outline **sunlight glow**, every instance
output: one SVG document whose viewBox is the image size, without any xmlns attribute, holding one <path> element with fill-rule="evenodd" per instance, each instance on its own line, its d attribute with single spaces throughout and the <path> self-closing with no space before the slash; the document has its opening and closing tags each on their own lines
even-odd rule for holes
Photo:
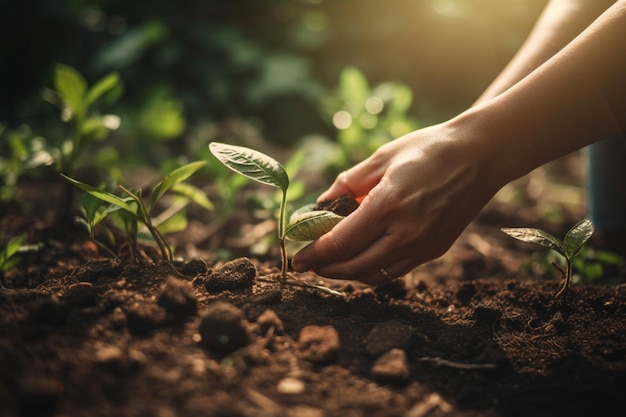
<svg viewBox="0 0 626 417">
<path fill-rule="evenodd" d="M 367 99 L 365 103 L 365 107 L 368 112 L 373 115 L 375 115 L 381 113 L 384 107 L 384 103 L 382 99 L 378 97 L 372 96 Z"/>
<path fill-rule="evenodd" d="M 439 14 L 450 17 L 457 16 L 462 14 L 463 5 L 457 0 L 432 0 L 431 5 L 432 9 Z"/>
<path fill-rule="evenodd" d="M 333 116 L 332 120 L 333 124 L 336 128 L 341 130 L 346 129 L 351 126 L 352 122 L 352 117 L 350 113 L 344 110 L 336 112 Z"/>
</svg>

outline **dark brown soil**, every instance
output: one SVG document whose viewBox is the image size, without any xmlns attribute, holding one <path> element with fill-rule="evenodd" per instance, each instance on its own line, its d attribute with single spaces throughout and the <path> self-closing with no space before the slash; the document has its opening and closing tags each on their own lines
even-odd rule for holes
<svg viewBox="0 0 626 417">
<path fill-rule="evenodd" d="M 626 411 L 626 292 L 623 270 L 613 271 L 618 283 L 574 286 L 560 303 L 553 300 L 561 284 L 558 279 L 543 279 L 523 268 L 534 250 L 497 232 L 499 227 L 514 226 L 513 215 L 494 205 L 475 221 L 443 259 L 426 264 L 400 282 L 377 290 L 351 282 L 323 280 L 313 274 L 302 274 L 285 283 L 279 279 L 276 258 L 239 257 L 220 263 L 214 253 L 201 251 L 174 264 L 142 264 L 103 258 L 78 228 L 50 229 L 50 220 L 23 216 L 30 211 L 14 206 L 3 209 L 2 228 L 13 233 L 28 229 L 30 242 L 44 242 L 43 250 L 25 255 L 19 267 L 2 277 L 6 289 L 0 290 L 0 416 L 212 416 L 341 417 L 352 416 L 411 417 L 442 416 L 622 416 Z M 300 285 L 298 280 L 326 286 L 342 293 L 338 295 Z"/>
</svg>

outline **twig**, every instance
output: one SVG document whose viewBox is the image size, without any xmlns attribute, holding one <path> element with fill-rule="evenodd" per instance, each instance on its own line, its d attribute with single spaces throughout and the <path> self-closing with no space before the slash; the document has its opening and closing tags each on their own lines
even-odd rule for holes
<svg viewBox="0 0 626 417">
<path fill-rule="evenodd" d="M 458 369 L 466 370 L 489 369 L 493 369 L 497 367 L 497 365 L 488 363 L 484 364 L 468 364 L 449 360 L 438 357 L 423 357 L 418 359 L 419 361 L 424 362 L 429 362 L 437 366 L 445 366 Z"/>
<path fill-rule="evenodd" d="M 341 296 L 345 296 L 345 294 L 339 291 L 334 290 L 324 286 L 312 284 L 303 281 L 295 277 L 291 273 L 286 275 L 293 280 L 283 278 L 281 274 L 277 274 L 277 279 L 273 279 L 257 278 L 256 280 L 261 282 L 272 283 L 276 283 L 284 285 L 288 285 L 298 287 L 317 290 L 328 294 Z"/>
</svg>

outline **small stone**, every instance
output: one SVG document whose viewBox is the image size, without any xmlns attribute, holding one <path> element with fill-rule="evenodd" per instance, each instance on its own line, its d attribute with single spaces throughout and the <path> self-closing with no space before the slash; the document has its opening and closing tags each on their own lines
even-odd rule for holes
<svg viewBox="0 0 626 417">
<path fill-rule="evenodd" d="M 188 282 L 177 279 L 173 277 L 168 277 L 161 287 L 160 293 L 157 302 L 159 305 L 165 308 L 168 314 L 176 319 L 184 319 L 196 313 L 197 303 L 197 299 L 192 284 Z"/>
<path fill-rule="evenodd" d="M 274 333 L 281 333 L 284 331 L 284 327 L 283 323 L 274 311 L 270 309 L 266 309 L 257 319 L 257 323 L 262 333 L 263 334 L 267 334 L 272 328 Z"/>
<path fill-rule="evenodd" d="M 277 385 L 277 391 L 282 394 L 295 395 L 300 394 L 304 392 L 306 388 L 304 382 L 298 379 L 291 377 L 287 377 L 280 380 Z"/>
<path fill-rule="evenodd" d="M 374 364 L 371 370 L 372 376 L 379 381 L 383 382 L 398 383 L 406 382 L 410 376 L 410 371 L 405 351 L 401 349 L 392 349 L 379 358 Z"/>
<path fill-rule="evenodd" d="M 324 326 L 311 325 L 303 327 L 300 332 L 298 342 L 299 343 L 300 355 L 303 359 L 319 364 L 323 364 L 331 362 L 335 360 L 340 348 L 340 340 L 339 335 L 335 328 L 331 326 Z"/>
<path fill-rule="evenodd" d="M 250 259 L 243 257 L 225 263 L 220 267 L 212 271 L 204 280 L 204 285 L 208 292 L 214 291 L 239 290 L 252 286 L 257 273 L 255 266 Z"/>
<path fill-rule="evenodd" d="M 201 259 L 192 259 L 182 264 L 180 268 L 180 272 L 184 275 L 194 277 L 201 274 L 205 274 L 208 270 L 208 267 L 205 261 Z"/>
<path fill-rule="evenodd" d="M 249 343 L 249 336 L 247 322 L 242 311 L 234 305 L 223 301 L 219 301 L 210 305 L 202 315 L 202 320 L 199 326 L 199 333 L 201 337 L 201 342 L 209 351 L 217 356 L 221 357 L 225 356 L 238 349 L 245 346 Z"/>
</svg>

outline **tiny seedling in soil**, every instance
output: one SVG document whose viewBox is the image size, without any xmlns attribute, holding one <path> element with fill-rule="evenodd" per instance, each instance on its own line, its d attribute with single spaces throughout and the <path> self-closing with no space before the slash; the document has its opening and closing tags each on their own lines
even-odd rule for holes
<svg viewBox="0 0 626 417">
<path fill-rule="evenodd" d="M 287 274 L 288 258 L 285 243 L 285 239 L 301 241 L 314 240 L 330 230 L 345 217 L 328 210 L 315 210 L 314 205 L 308 205 L 294 212 L 289 221 L 286 221 L 286 209 L 287 193 L 289 186 L 289 177 L 284 167 L 274 159 L 258 151 L 244 147 L 215 142 L 209 143 L 209 148 L 213 154 L 219 161 L 232 170 L 242 175 L 259 182 L 280 189 L 282 193 L 278 222 L 278 237 L 280 242 L 281 260 L 281 278 L 286 278 Z"/>
<path fill-rule="evenodd" d="M 199 161 L 190 163 L 174 170 L 164 177 L 152 190 L 149 202 L 144 201 L 141 188 L 133 191 L 119 185 L 120 189 L 129 197 L 123 198 L 63 175 L 68 181 L 94 197 L 113 206 L 112 208 L 100 210 L 90 205 L 82 208 L 86 218 L 82 223 L 86 225 L 91 237 L 93 238 L 93 228 L 109 214 L 118 210 L 123 215 L 126 225 L 126 231 L 129 238 L 130 250 L 134 259 L 138 259 L 137 242 L 137 231 L 139 223 L 145 225 L 159 247 L 164 261 L 172 262 L 173 258 L 172 250 L 166 241 L 160 229 L 153 220 L 152 212 L 158 202 L 166 192 L 173 190 L 184 197 L 185 203 L 168 213 L 172 216 L 181 210 L 188 202 L 192 201 L 209 210 L 213 208 L 212 204 L 207 198 L 204 192 L 189 184 L 181 184 L 194 173 L 205 165 L 207 161 Z M 99 242 L 94 242 L 99 246 Z"/>
<path fill-rule="evenodd" d="M 118 99 L 122 91 L 122 84 L 118 73 L 114 72 L 105 76 L 94 84 L 89 86 L 83 76 L 74 68 L 57 63 L 54 73 L 54 90 L 48 88 L 45 92 L 45 99 L 61 108 L 61 119 L 66 124 L 68 131 L 68 137 L 54 141 L 49 146 L 49 152 L 53 159 L 56 170 L 60 173 L 73 178 L 80 157 L 85 154 L 88 147 L 93 143 L 105 139 L 109 131 L 117 129 L 120 124 L 120 117 L 111 114 L 103 115 L 99 114 L 97 110 L 100 105 L 109 104 Z M 71 212 L 70 208 L 72 203 L 72 187 L 68 185 L 64 190 L 65 196 L 61 200 L 61 216 Z"/>
<path fill-rule="evenodd" d="M 579 222 L 570 229 L 562 240 L 545 231 L 534 228 L 504 228 L 500 230 L 512 237 L 521 241 L 534 243 L 554 250 L 565 258 L 566 264 L 566 269 L 564 270 L 554 263 L 565 279 L 564 285 L 557 293 L 555 298 L 559 298 L 563 293 L 569 289 L 573 271 L 573 260 L 581 251 L 584 245 L 594 232 L 594 226 L 591 220 L 586 219 Z"/>
</svg>

